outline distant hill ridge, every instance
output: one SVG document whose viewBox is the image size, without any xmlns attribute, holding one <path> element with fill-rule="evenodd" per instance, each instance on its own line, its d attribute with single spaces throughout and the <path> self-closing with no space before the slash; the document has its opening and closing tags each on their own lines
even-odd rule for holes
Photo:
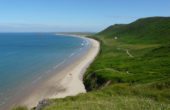
<svg viewBox="0 0 170 110">
<path fill-rule="evenodd" d="M 108 37 L 112 37 L 116 36 L 122 40 L 127 42 L 127 38 L 128 39 L 130 43 L 142 42 L 157 43 L 169 43 L 170 39 L 170 17 L 151 17 L 149 18 L 144 18 L 137 20 L 136 21 L 129 24 L 116 24 L 109 27 L 103 31 L 98 34 L 99 35 Z"/>
</svg>

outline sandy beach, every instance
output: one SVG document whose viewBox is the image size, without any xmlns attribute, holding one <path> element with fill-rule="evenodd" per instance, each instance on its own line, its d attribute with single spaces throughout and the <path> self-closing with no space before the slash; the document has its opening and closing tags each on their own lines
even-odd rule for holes
<svg viewBox="0 0 170 110">
<path fill-rule="evenodd" d="M 93 61 L 99 52 L 100 46 L 99 42 L 90 38 L 80 37 L 87 40 L 90 42 L 90 47 L 88 51 L 82 56 L 70 64 L 66 67 L 63 67 L 62 70 L 55 72 L 57 73 L 48 78 L 48 80 L 44 82 L 40 85 L 34 89 L 30 91 L 31 93 L 30 95 L 21 100 L 21 104 L 20 102 L 19 105 L 23 105 L 28 107 L 29 108 L 35 107 L 38 103 L 40 101 L 44 99 L 59 98 L 63 98 L 69 96 L 74 96 L 81 93 L 86 93 L 86 92 L 82 79 L 84 74 L 86 70 Z M 76 36 L 72 35 L 75 37 L 79 37 L 81 36 Z"/>
</svg>

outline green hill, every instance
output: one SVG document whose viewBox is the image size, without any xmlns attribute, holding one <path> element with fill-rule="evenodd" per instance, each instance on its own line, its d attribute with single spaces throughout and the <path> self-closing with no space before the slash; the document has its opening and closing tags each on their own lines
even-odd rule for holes
<svg viewBox="0 0 170 110">
<path fill-rule="evenodd" d="M 86 88 L 89 92 L 86 94 L 81 94 L 75 97 L 68 97 L 64 99 L 60 99 L 50 100 L 49 105 L 44 107 L 42 110 L 169 110 L 170 108 L 170 43 L 170 17 L 154 17 L 150 18 L 146 18 L 140 19 L 132 23 L 128 24 L 119 24 L 111 26 L 105 30 L 91 37 L 101 42 L 101 49 L 100 53 L 92 64 L 88 69 L 84 77 L 84 83 Z"/>
<path fill-rule="evenodd" d="M 151 18 L 146 18 L 140 19 L 132 23 L 124 25 L 120 24 L 118 24 L 111 26 L 105 30 L 99 33 L 98 35 L 105 35 L 105 37 L 111 37 L 109 38 L 116 36 L 120 38 L 120 40 L 122 40 L 126 42 L 133 43 L 153 43 L 169 43 L 170 39 L 169 34 L 170 36 L 170 17 L 153 17 Z"/>
</svg>

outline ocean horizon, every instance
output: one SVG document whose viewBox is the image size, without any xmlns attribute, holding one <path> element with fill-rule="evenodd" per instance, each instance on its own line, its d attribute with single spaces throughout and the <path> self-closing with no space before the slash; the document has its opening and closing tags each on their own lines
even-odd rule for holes
<svg viewBox="0 0 170 110">
<path fill-rule="evenodd" d="M 84 39 L 76 37 L 72 37 L 68 35 L 57 35 L 53 33 L 0 33 L 0 108 L 7 104 L 10 100 L 14 100 L 13 99 L 18 92 L 22 93 L 23 91 L 27 89 L 28 85 L 34 85 L 48 76 L 52 74 L 57 70 L 63 65 L 74 59 L 75 59 L 88 49 L 88 45 L 89 45 L 88 41 Z"/>
</svg>

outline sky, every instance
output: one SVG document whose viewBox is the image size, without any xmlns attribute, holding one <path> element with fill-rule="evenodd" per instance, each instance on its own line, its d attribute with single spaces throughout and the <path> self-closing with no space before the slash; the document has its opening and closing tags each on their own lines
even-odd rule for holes
<svg viewBox="0 0 170 110">
<path fill-rule="evenodd" d="M 129 23 L 137 19 L 145 17 L 158 16 L 170 16 L 170 0 L 0 0 L 0 32 L 98 32 L 102 30 L 111 25 L 121 23 Z"/>
</svg>

